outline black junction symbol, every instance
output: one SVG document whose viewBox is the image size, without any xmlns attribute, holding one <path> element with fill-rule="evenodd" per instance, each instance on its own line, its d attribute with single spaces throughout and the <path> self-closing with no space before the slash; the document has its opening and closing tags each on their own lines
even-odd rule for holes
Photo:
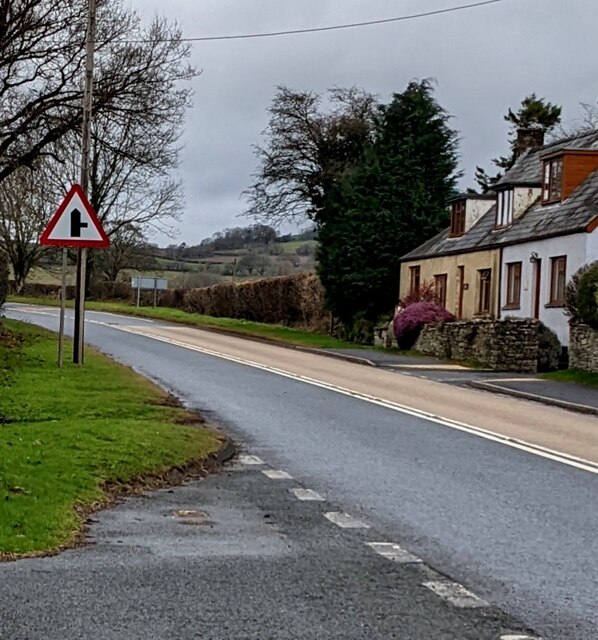
<svg viewBox="0 0 598 640">
<path fill-rule="evenodd" d="M 88 222 L 81 222 L 82 213 L 78 209 L 74 209 L 71 213 L 71 219 L 70 217 L 71 225 L 71 238 L 81 238 L 81 230 L 89 226 Z"/>
</svg>

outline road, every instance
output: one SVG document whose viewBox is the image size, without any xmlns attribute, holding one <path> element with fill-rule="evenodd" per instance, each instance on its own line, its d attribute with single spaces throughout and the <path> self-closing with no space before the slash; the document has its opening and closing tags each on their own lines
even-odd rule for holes
<svg viewBox="0 0 598 640">
<path fill-rule="evenodd" d="M 200 484 L 204 503 L 221 504 L 210 492 L 228 499 L 231 504 L 221 523 L 242 511 L 243 527 L 220 527 L 221 537 L 232 530 L 247 538 L 242 545 L 258 545 L 261 555 L 252 597 L 254 619 L 270 619 L 264 608 L 281 607 L 280 619 L 296 616 L 308 600 L 321 615 L 319 631 L 312 635 L 300 625 L 294 630 L 256 636 L 244 613 L 245 631 L 219 635 L 211 630 L 195 637 L 457 638 L 494 639 L 531 629 L 542 638 L 596 640 L 598 631 L 598 425 L 596 418 L 327 358 L 322 356 L 163 323 L 88 312 L 87 342 L 155 380 L 209 417 L 263 461 L 266 469 L 284 470 L 291 478 L 270 479 L 251 467 Z M 280 540 L 319 547 L 318 562 L 291 572 L 310 594 L 293 597 L 288 583 L 289 567 L 277 566 Z M 446 598 L 420 586 L 445 581 L 444 575 L 463 584 L 491 607 L 446 607 Z M 393 542 L 423 561 L 422 565 L 382 562 L 365 542 Z M 139 540 L 126 507 L 99 518 L 98 540 L 110 527 L 111 518 L 125 518 L 107 539 Z M 56 329 L 57 310 L 8 307 L 6 314 Z M 331 531 L 321 513 L 348 513 L 370 528 Z M 92 565 L 102 545 L 59 559 L 33 562 Z M 296 504 L 287 497 L 295 485 L 317 491 L 327 502 Z M 260 512 L 285 521 L 275 536 L 250 525 Z M 33 579 L 27 568 L 4 570 L 18 582 L 16 592 L 26 598 Z M 231 603 L 250 586 L 227 565 L 231 578 L 225 599 Z M 337 579 L 338 598 L 313 585 L 325 584 Z M 161 508 L 159 495 L 151 508 L 143 502 L 136 506 L 141 514 Z M 438 571 L 433 579 L 421 579 L 422 567 Z M 138 637 L 107 633 L 103 626 L 97 638 Z M 147 637 L 188 637 L 182 633 Z M 53 586 L 45 584 L 45 600 Z M 400 571 L 394 583 L 390 571 Z M 0 602 L 7 596 L 0 585 Z M 138 548 L 153 548 L 145 542 Z"/>
</svg>

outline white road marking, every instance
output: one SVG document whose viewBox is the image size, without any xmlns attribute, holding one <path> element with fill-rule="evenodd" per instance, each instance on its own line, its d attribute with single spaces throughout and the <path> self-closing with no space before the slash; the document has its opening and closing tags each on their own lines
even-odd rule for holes
<svg viewBox="0 0 598 640">
<path fill-rule="evenodd" d="M 461 585 L 446 580 L 424 582 L 424 586 L 442 598 L 446 600 L 455 606 L 461 608 L 476 608 L 488 606 L 488 603 L 481 599 Z"/>
<path fill-rule="evenodd" d="M 271 479 L 276 480 L 288 479 L 292 479 L 292 476 L 285 471 L 281 470 L 275 470 L 263 470 L 262 473 Z"/>
<path fill-rule="evenodd" d="M 526 441 L 513 438 L 488 430 L 417 409 L 327 383 L 248 360 L 161 336 L 153 335 L 133 326 L 111 325 L 107 323 L 95 322 L 123 332 L 155 340 L 221 359 L 251 367 L 357 399 L 408 415 L 463 432 L 534 455 L 587 472 L 598 475 L 598 464 L 584 459 L 547 448 Z M 49 315 L 42 312 L 36 312 L 42 315 Z M 19 311 L 13 307 L 11 310 Z"/>
<path fill-rule="evenodd" d="M 499 640 L 541 640 L 536 637 L 534 637 L 526 635 L 502 635 Z"/>
<path fill-rule="evenodd" d="M 241 464 L 251 466 L 256 466 L 264 464 L 262 460 L 258 457 L 253 455 L 240 455 L 237 460 Z"/>
<path fill-rule="evenodd" d="M 324 499 L 321 495 L 314 491 L 310 489 L 298 488 L 294 488 L 289 491 L 294 494 L 296 498 L 302 501 L 324 501 Z"/>
<path fill-rule="evenodd" d="M 391 543 L 379 543 L 375 542 L 366 544 L 377 553 L 385 558 L 390 560 L 399 564 L 406 564 L 421 563 L 422 560 L 411 554 L 397 544 Z"/>
<path fill-rule="evenodd" d="M 598 475 L 598 464 L 581 458 L 546 448 L 526 441 L 513 438 L 488 430 L 465 423 L 453 420 L 431 413 L 338 386 L 327 383 L 248 360 L 161 336 L 146 333 L 138 328 L 121 326 L 112 326 L 114 329 L 155 340 L 254 368 L 350 397 L 450 428 L 516 449 L 578 469 Z"/>
<path fill-rule="evenodd" d="M 323 515 L 330 521 L 341 528 L 352 529 L 368 529 L 369 525 L 355 518 L 348 514 L 339 512 L 328 512 Z"/>
</svg>

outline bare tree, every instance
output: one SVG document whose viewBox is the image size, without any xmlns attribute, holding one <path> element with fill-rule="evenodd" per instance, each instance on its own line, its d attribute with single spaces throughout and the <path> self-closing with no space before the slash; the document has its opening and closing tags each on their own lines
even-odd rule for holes
<svg viewBox="0 0 598 640">
<path fill-rule="evenodd" d="M 44 249 L 38 243 L 39 236 L 47 224 L 56 195 L 51 190 L 47 166 L 38 166 L 34 170 L 23 166 L 0 183 L 0 249 L 6 253 L 12 268 L 16 291 L 20 293 L 31 270 L 38 265 Z"/>
<path fill-rule="evenodd" d="M 156 268 L 156 261 L 149 252 L 142 231 L 132 223 L 121 227 L 118 234 L 113 237 L 110 247 L 101 251 L 96 252 L 94 264 L 97 274 L 104 280 L 111 282 L 117 282 L 123 269 L 129 268 L 141 271 Z"/>
<path fill-rule="evenodd" d="M 32 166 L 40 156 L 54 153 L 53 145 L 70 132 L 78 132 L 81 124 L 82 84 L 87 3 L 69 0 L 0 0 L 0 182 L 21 166 Z M 179 30 L 162 19 L 156 19 L 147 31 L 143 29 L 138 16 L 124 5 L 123 0 L 99 0 L 97 21 L 96 68 L 94 99 L 94 115 L 103 114 L 113 122 L 121 125 L 133 118 L 145 118 L 145 133 L 151 136 L 168 134 L 166 129 L 154 130 L 156 119 L 164 116 L 164 110 L 171 109 L 169 116 L 181 117 L 180 106 L 188 101 L 189 91 L 178 86 L 179 80 L 192 78 L 197 72 L 185 62 L 189 52 L 188 45 L 181 42 Z M 152 105 L 161 90 L 165 94 Z M 176 136 L 176 124 L 170 132 Z"/>
<path fill-rule="evenodd" d="M 255 150 L 260 166 L 254 177 L 254 183 L 245 193 L 250 201 L 246 215 L 272 223 L 278 223 L 284 220 L 302 220 L 309 218 L 317 221 L 326 190 L 336 182 L 345 169 L 360 157 L 370 136 L 376 103 L 373 96 L 361 89 L 333 89 L 328 92 L 328 111 L 322 111 L 322 96 L 310 91 L 296 91 L 280 86 L 272 102 L 269 123 L 264 133 L 266 146 L 256 146 Z"/>
</svg>

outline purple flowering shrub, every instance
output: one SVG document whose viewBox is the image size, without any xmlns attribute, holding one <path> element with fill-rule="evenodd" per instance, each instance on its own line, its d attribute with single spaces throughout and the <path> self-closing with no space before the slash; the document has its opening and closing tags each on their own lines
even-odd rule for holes
<svg viewBox="0 0 598 640">
<path fill-rule="evenodd" d="M 455 320 L 454 316 L 444 308 L 432 302 L 416 302 L 406 307 L 394 318 L 393 327 L 397 342 L 400 349 L 412 349 L 424 325 L 429 323 L 446 322 L 450 322 Z"/>
</svg>

